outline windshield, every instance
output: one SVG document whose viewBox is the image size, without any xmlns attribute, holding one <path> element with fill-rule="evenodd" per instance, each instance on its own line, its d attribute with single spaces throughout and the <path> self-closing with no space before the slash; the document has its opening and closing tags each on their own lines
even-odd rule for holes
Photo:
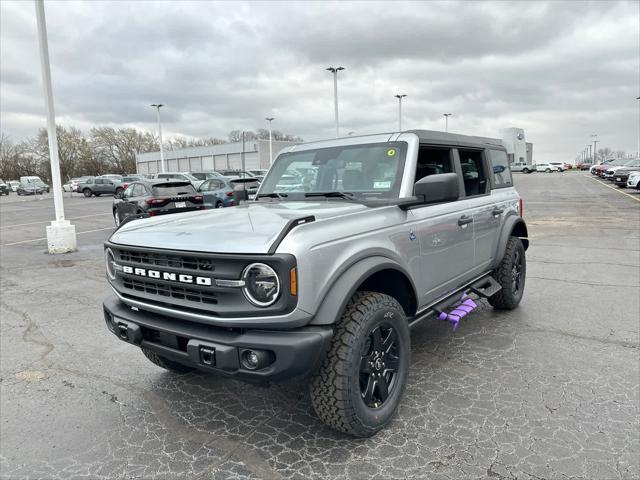
<svg viewBox="0 0 640 480">
<path fill-rule="evenodd" d="M 406 142 L 390 142 L 381 144 L 349 145 L 287 153 L 280 155 L 266 177 L 260 190 L 260 195 L 279 194 L 287 194 L 286 199 L 306 199 L 311 194 L 320 194 L 334 192 L 346 192 L 361 200 L 397 197 L 399 193 L 407 146 Z M 310 196 L 317 200 L 317 195 Z"/>
<path fill-rule="evenodd" d="M 640 160 L 636 159 L 633 159 L 624 164 L 625 167 L 635 167 L 640 166 Z"/>
</svg>

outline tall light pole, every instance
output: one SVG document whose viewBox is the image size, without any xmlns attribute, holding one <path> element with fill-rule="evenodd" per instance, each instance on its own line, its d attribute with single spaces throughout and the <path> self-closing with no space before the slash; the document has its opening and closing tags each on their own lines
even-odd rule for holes
<svg viewBox="0 0 640 480">
<path fill-rule="evenodd" d="M 152 107 L 156 108 L 157 112 L 157 119 L 159 135 L 160 148 L 161 166 L 161 172 L 164 173 L 165 171 L 165 166 L 163 146 L 162 130 L 161 126 L 160 109 L 164 104 L 151 104 Z"/>
<path fill-rule="evenodd" d="M 586 146 L 588 150 L 588 155 L 590 160 L 592 164 L 596 164 L 595 163 L 593 160 L 591 152 L 592 150 L 592 144 L 589 144 Z"/>
<path fill-rule="evenodd" d="M 335 115 L 336 133 L 336 137 L 339 137 L 339 125 L 338 102 L 338 88 L 337 84 L 338 72 L 345 69 L 342 67 L 329 67 L 325 70 L 332 72 L 334 79 L 334 103 Z"/>
<path fill-rule="evenodd" d="M 594 139 L 597 138 L 598 135 L 596 134 L 592 134 L 591 137 L 594 138 L 593 143 L 593 149 L 594 165 L 596 162 L 596 154 L 597 150 L 596 148 L 598 142 L 599 144 L 599 140 Z"/>
<path fill-rule="evenodd" d="M 638 100 L 638 135 L 637 154 L 637 158 L 640 159 L 640 96 L 639 96 L 635 99 Z"/>
<path fill-rule="evenodd" d="M 274 117 L 266 117 L 265 120 L 268 121 L 269 137 L 269 151 L 270 155 L 269 160 L 269 166 L 271 166 L 273 161 L 272 137 L 272 123 L 271 123 L 274 119 Z"/>
<path fill-rule="evenodd" d="M 405 94 L 396 94 L 394 98 L 398 98 L 399 106 L 399 131 L 402 131 L 402 99 L 408 95 Z"/>
<path fill-rule="evenodd" d="M 55 120 L 55 114 L 51 78 L 46 22 L 43 0 L 35 0 L 39 46 L 47 120 L 48 141 L 51 170 L 55 216 L 55 220 L 46 229 L 48 249 L 49 253 L 54 254 L 70 252 L 76 250 L 77 245 L 75 227 L 69 221 L 65 219 L 58 153 L 57 134 Z"/>
<path fill-rule="evenodd" d="M 443 115 L 445 118 L 445 132 L 448 132 L 448 120 L 449 116 L 452 116 L 452 113 L 444 113 Z"/>
</svg>

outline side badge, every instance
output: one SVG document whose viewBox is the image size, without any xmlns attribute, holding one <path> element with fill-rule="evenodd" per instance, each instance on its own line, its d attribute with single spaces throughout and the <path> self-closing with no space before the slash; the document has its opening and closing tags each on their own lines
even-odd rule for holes
<svg viewBox="0 0 640 480">
<path fill-rule="evenodd" d="M 412 231 L 414 230 L 410 230 L 409 235 L 409 239 L 412 241 L 416 240 L 416 236 L 414 232 Z"/>
</svg>

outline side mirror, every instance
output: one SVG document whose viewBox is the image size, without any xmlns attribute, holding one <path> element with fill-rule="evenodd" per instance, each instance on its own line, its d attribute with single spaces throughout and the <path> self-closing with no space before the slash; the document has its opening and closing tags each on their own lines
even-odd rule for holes
<svg viewBox="0 0 640 480">
<path fill-rule="evenodd" d="M 434 203 L 450 201 L 456 201 L 459 197 L 459 179 L 457 173 L 445 173 L 430 175 L 419 180 L 414 186 L 414 195 L 418 197 L 422 197 L 424 203 Z"/>
</svg>

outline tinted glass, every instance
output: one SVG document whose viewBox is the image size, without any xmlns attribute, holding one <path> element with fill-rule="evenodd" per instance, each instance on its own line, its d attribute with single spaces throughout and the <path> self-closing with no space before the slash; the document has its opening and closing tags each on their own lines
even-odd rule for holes
<svg viewBox="0 0 640 480">
<path fill-rule="evenodd" d="M 155 186 L 153 186 L 153 196 L 177 196 L 195 194 L 196 192 L 195 188 L 190 184 L 186 184 L 182 185 Z"/>
<path fill-rule="evenodd" d="M 487 190 L 487 181 L 482 160 L 482 152 L 475 150 L 464 150 L 460 149 L 459 153 L 465 189 L 466 196 L 472 196 L 484 194 Z M 505 162 L 507 160 L 505 154 Z"/>
<path fill-rule="evenodd" d="M 498 150 L 489 150 L 491 166 L 493 174 L 494 187 L 496 188 L 512 186 L 512 178 L 508 163 L 507 155 L 506 152 Z"/>
<path fill-rule="evenodd" d="M 298 192 L 303 199 L 305 193 L 338 191 L 353 193 L 356 197 L 371 198 L 390 198 L 398 195 L 406 152 L 406 142 L 390 142 L 388 143 L 341 146 L 298 152 L 293 152 L 280 155 L 266 177 L 261 190 L 261 194 L 276 193 L 288 193 L 290 200 Z"/>
</svg>

